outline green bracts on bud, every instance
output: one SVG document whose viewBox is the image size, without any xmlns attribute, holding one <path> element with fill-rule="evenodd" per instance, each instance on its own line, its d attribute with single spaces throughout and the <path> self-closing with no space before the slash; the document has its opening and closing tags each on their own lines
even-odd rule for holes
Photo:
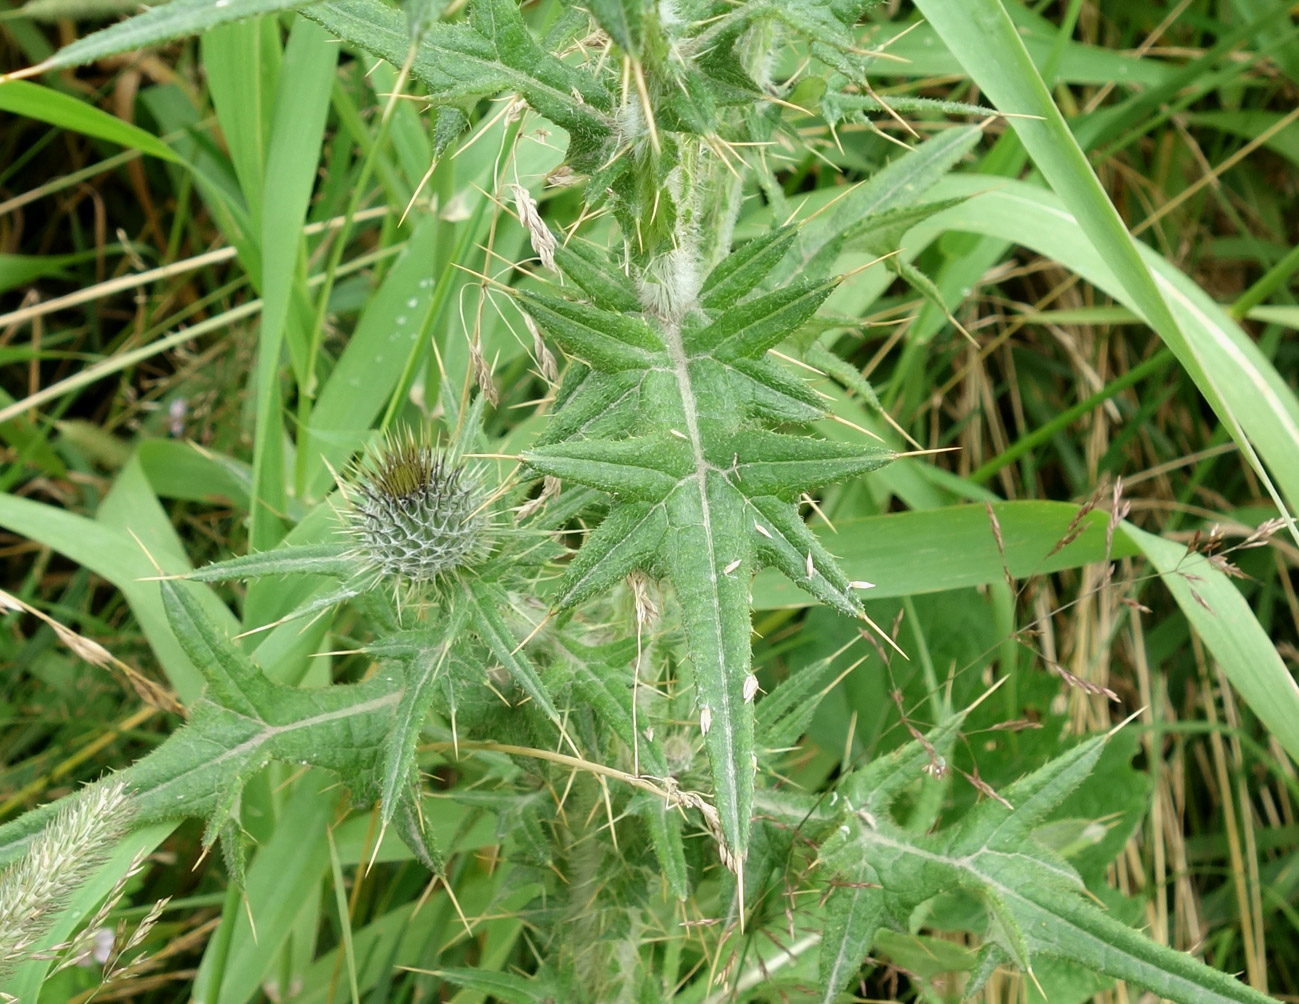
<svg viewBox="0 0 1299 1004">
<path fill-rule="evenodd" d="M 479 476 L 449 454 L 444 453 L 408 434 L 391 437 L 352 468 L 347 491 L 354 496 L 346 527 L 356 541 L 359 557 L 382 575 L 414 582 L 429 582 L 479 559 L 490 549 L 486 539 L 490 524 Z"/>
</svg>

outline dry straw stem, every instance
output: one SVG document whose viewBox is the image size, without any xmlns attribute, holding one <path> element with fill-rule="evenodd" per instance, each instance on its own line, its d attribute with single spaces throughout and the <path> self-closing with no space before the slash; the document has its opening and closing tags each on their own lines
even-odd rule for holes
<svg viewBox="0 0 1299 1004">
<path fill-rule="evenodd" d="M 697 792 L 681 789 L 672 777 L 657 779 L 628 773 L 607 765 L 577 757 L 535 748 L 485 741 L 469 741 L 461 740 L 457 743 L 443 741 L 424 745 L 422 749 L 439 752 L 479 751 L 502 753 L 539 759 L 589 772 L 599 777 L 613 778 L 662 798 L 672 808 L 698 810 L 708 831 L 715 839 L 722 862 L 729 870 L 738 875 L 742 861 L 730 853 L 725 843 L 717 810 L 705 796 Z"/>
<path fill-rule="evenodd" d="M 53 630 L 57 638 L 78 657 L 96 667 L 115 669 L 123 675 L 134 692 L 151 707 L 174 714 L 183 714 L 183 707 L 172 693 L 146 677 L 135 669 L 114 656 L 98 643 L 78 634 L 39 610 L 0 588 L 0 612 L 8 610 L 25 612 L 39 619 Z"/>
<path fill-rule="evenodd" d="M 148 270 L 135 272 L 102 282 L 53 299 L 41 301 L 0 315 L 0 327 L 25 323 L 54 312 L 67 309 L 156 282 L 160 282 L 214 265 L 235 260 L 238 250 L 232 246 L 226 246 Z M 311 236 L 342 227 L 347 220 L 344 216 L 305 225 L 302 233 Z M 359 211 L 354 218 L 354 222 L 364 222 L 382 218 L 391 212 L 391 207 L 383 206 Z"/>
<path fill-rule="evenodd" d="M 257 315 L 262 310 L 263 300 L 256 299 L 241 304 L 160 338 L 124 352 L 119 352 L 68 376 L 0 409 L 0 422 L 8 421 L 59 397 L 151 358 L 160 355 L 210 333 L 228 328 L 238 320 Z M 336 276 L 355 273 L 400 253 L 401 246 L 384 248 L 359 256 L 340 266 Z M 326 275 L 319 273 L 307 277 L 307 287 L 314 289 L 325 281 Z"/>
</svg>

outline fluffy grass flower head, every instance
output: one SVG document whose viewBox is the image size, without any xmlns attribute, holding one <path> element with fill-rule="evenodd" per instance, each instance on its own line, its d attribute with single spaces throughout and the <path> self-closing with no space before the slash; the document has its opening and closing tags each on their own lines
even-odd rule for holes
<svg viewBox="0 0 1299 1004">
<path fill-rule="evenodd" d="M 480 471 L 465 464 L 454 452 L 441 450 L 409 430 L 389 435 L 379 447 L 370 450 L 349 470 L 344 488 L 352 504 L 345 515 L 346 528 L 356 542 L 359 558 L 381 576 L 414 584 L 432 583 L 485 558 L 491 552 L 491 517 Z"/>
</svg>

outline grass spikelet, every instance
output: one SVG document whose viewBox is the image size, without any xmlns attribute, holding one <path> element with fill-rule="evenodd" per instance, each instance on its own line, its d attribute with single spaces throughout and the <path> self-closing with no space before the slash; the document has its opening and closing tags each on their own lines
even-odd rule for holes
<svg viewBox="0 0 1299 1004">
<path fill-rule="evenodd" d="M 70 801 L 33 841 L 26 855 L 0 878 L 0 975 L 29 957 L 32 948 L 49 929 L 61 908 L 102 862 L 115 843 L 127 830 L 132 813 L 124 782 L 111 782 L 86 789 L 81 796 Z"/>
</svg>

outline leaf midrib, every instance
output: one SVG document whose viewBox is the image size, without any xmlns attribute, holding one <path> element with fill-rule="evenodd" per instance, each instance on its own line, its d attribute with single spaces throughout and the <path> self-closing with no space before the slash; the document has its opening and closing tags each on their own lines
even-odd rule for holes
<svg viewBox="0 0 1299 1004">
<path fill-rule="evenodd" d="M 697 415 L 697 406 L 689 368 L 689 360 L 682 337 L 680 323 L 675 318 L 663 322 L 662 332 L 674 376 L 680 391 L 687 438 L 692 452 L 694 469 L 692 475 L 699 493 L 703 532 L 707 543 L 708 579 L 711 601 L 708 608 L 712 621 L 712 637 L 718 643 L 717 662 L 725 676 L 726 654 L 722 646 L 723 630 L 720 613 L 722 601 L 718 588 L 716 551 L 706 477 L 711 467 L 705 456 Z M 726 737 L 726 748 L 733 748 L 734 716 L 731 692 L 723 680 L 719 709 L 708 708 L 714 718 L 710 727 L 720 728 Z M 714 764 L 714 771 L 725 776 L 727 782 L 724 793 L 730 812 L 722 815 L 738 816 L 738 795 L 740 779 L 735 775 L 733 758 L 727 757 L 722 764 Z M 723 791 L 716 791 L 715 798 L 723 797 Z"/>
<path fill-rule="evenodd" d="M 1210 994 L 1219 1000 L 1240 999 L 1230 997 L 1207 985 L 1196 982 L 1181 974 L 1163 968 L 1157 963 L 1134 953 L 1125 947 L 1109 943 L 1092 931 L 1068 917 L 1056 912 L 976 867 L 974 861 L 985 853 L 1006 856 L 1006 852 L 999 852 L 991 848 L 981 848 L 973 853 L 957 857 L 950 857 L 920 848 L 906 842 L 891 838 L 877 830 L 862 830 L 862 839 L 899 851 L 905 855 L 913 855 L 970 872 L 1004 898 L 1024 904 L 1031 910 L 1045 913 L 1076 937 L 1084 937 L 1097 952 L 1117 952 L 1139 966 L 1155 971 L 1168 981 L 1160 990 L 1168 991 L 1178 984 L 1200 994 Z M 1247 986 L 1243 984 L 1241 989 L 1248 990 Z M 1045 863 L 1033 859 L 1040 865 Z"/>
<path fill-rule="evenodd" d="M 240 758 L 279 736 L 332 721 L 364 715 L 388 705 L 398 703 L 403 693 L 403 689 L 396 689 L 388 694 L 367 701 L 283 725 L 273 725 L 261 719 L 239 716 L 262 726 L 262 731 L 240 744 L 225 751 L 219 756 L 200 765 L 170 778 L 150 790 L 149 794 L 153 796 L 166 791 L 172 786 L 233 758 Z"/>
</svg>

